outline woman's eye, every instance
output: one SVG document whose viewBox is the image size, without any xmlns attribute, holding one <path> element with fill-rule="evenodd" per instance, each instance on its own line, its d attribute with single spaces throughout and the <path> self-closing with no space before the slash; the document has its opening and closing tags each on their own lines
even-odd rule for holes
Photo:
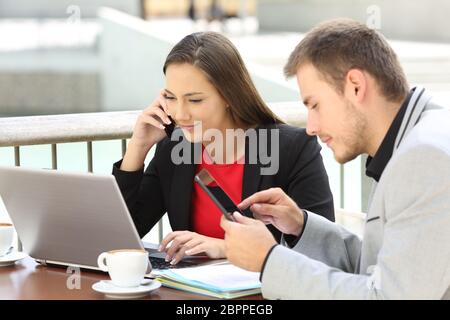
<svg viewBox="0 0 450 320">
<path fill-rule="evenodd" d="M 189 100 L 191 103 L 199 103 L 203 101 L 202 99 L 193 99 Z"/>
<path fill-rule="evenodd" d="M 316 108 L 318 104 L 314 104 L 311 108 L 311 110 L 317 109 Z"/>
<path fill-rule="evenodd" d="M 168 100 L 173 100 L 176 98 L 169 96 L 165 96 L 165 99 Z"/>
</svg>

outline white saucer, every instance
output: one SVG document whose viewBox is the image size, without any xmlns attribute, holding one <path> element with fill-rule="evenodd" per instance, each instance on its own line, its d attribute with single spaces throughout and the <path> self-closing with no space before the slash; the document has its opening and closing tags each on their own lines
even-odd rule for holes
<svg viewBox="0 0 450 320">
<path fill-rule="evenodd" d="M 14 251 L 6 255 L 0 257 L 0 267 L 8 266 L 13 265 L 18 261 L 23 259 L 29 255 L 25 254 L 27 253 Z"/>
<path fill-rule="evenodd" d="M 145 279 L 139 287 L 129 287 L 131 288 L 118 287 L 113 284 L 111 280 L 103 280 L 93 284 L 92 289 L 98 292 L 103 293 L 107 296 L 106 297 L 118 299 L 134 299 L 139 298 L 145 296 L 150 292 L 157 289 L 161 286 L 160 282 L 148 279 Z"/>
</svg>

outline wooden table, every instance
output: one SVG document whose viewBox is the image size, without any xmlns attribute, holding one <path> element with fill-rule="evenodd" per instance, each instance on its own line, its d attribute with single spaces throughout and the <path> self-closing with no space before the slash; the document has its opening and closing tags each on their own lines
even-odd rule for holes
<svg viewBox="0 0 450 320">
<path fill-rule="evenodd" d="M 94 283 L 101 280 L 109 279 L 108 275 L 104 273 L 87 270 L 81 270 L 81 274 L 80 289 L 68 289 L 67 283 L 70 277 L 74 273 L 68 273 L 66 268 L 44 266 L 37 263 L 32 259 L 28 257 L 11 266 L 0 267 L 0 300 L 48 300 L 52 299 L 61 300 L 100 300 L 107 299 L 104 295 L 95 291 L 91 288 Z M 208 297 L 163 287 L 151 292 L 151 293 L 142 299 L 157 300 L 200 300 L 211 299 Z M 262 299 L 261 295 L 256 295 L 244 298 L 247 300 L 258 300 Z"/>
</svg>

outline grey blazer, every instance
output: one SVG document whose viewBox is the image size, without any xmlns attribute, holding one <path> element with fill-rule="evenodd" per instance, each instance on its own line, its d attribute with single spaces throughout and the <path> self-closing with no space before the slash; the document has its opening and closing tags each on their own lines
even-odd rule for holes
<svg viewBox="0 0 450 320">
<path fill-rule="evenodd" d="M 265 298 L 274 299 L 450 299 L 450 111 L 434 103 L 423 88 L 418 87 L 411 98 L 397 137 L 393 154 L 378 183 L 373 187 L 362 241 L 343 228 L 309 211 L 304 232 L 299 242 L 291 249 L 281 245 L 275 247 L 267 259 L 262 277 L 262 293 Z"/>
</svg>

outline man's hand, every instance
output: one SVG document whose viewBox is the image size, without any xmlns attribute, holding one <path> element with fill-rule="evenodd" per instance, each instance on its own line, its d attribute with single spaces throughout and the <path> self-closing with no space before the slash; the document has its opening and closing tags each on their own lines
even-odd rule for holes
<svg viewBox="0 0 450 320">
<path fill-rule="evenodd" d="M 261 272 L 264 261 L 270 249 L 277 243 L 273 236 L 264 224 L 260 221 L 245 217 L 235 211 L 233 215 L 237 222 L 232 222 L 223 217 L 221 220 L 221 226 L 225 231 L 225 251 L 227 259 L 233 264 L 237 266 L 250 271 Z"/>
<path fill-rule="evenodd" d="M 239 209 L 244 210 L 250 207 L 250 209 L 253 213 L 255 218 L 260 220 L 266 224 L 272 224 L 283 233 L 296 236 L 299 236 L 304 224 L 304 215 L 302 211 L 292 199 L 284 193 L 281 188 L 272 188 L 254 194 L 243 201 L 238 205 Z"/>
<path fill-rule="evenodd" d="M 171 264 L 174 265 L 183 259 L 184 255 L 195 255 L 200 253 L 204 253 L 209 257 L 213 259 L 225 258 L 225 245 L 223 240 L 209 237 L 198 234 L 194 232 L 186 231 L 176 231 L 168 234 L 162 241 L 159 250 L 166 252 L 166 261 L 170 261 Z"/>
</svg>

